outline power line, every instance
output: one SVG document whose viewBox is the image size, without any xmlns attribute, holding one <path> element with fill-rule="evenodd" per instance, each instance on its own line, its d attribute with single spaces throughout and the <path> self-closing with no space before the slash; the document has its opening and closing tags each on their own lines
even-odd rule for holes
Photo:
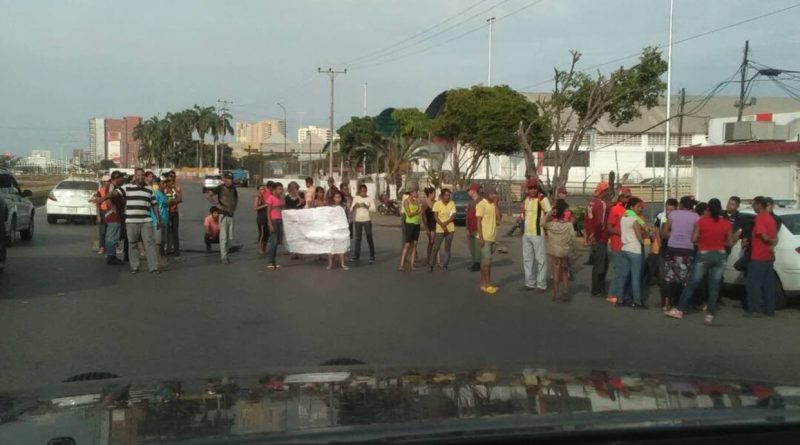
<svg viewBox="0 0 800 445">
<path fill-rule="evenodd" d="M 795 8 L 800 7 L 800 2 L 790 6 L 771 11 L 763 14 L 742 20 L 681 39 L 673 41 L 673 46 L 693 40 L 702 37 L 729 29 L 787 11 Z M 610 64 L 615 63 L 639 56 L 641 53 L 636 53 L 591 66 L 582 70 L 584 72 Z M 547 83 L 552 82 L 552 78 L 522 88 L 522 90 L 527 90 Z M 656 48 L 660 49 L 666 47 L 666 44 L 659 44 Z"/>
<path fill-rule="evenodd" d="M 355 69 L 361 68 L 361 69 L 374 67 L 398 61 L 430 50 L 456 40 L 460 39 L 483 29 L 485 25 L 481 23 L 481 25 L 443 41 L 426 47 L 416 51 L 398 56 L 392 59 L 377 62 L 359 66 Z M 516 14 L 523 10 L 543 2 L 545 0 L 537 0 L 520 8 L 495 19 L 496 22 Z"/>
<path fill-rule="evenodd" d="M 488 0 L 480 0 L 471 6 L 446 19 L 407 38 L 388 46 L 342 63 L 339 65 L 349 65 L 374 55 L 383 53 L 389 50 L 397 47 L 403 44 L 427 33 L 432 30 L 433 30 L 455 18 L 473 9 L 482 3 L 486 2 Z"/>
</svg>

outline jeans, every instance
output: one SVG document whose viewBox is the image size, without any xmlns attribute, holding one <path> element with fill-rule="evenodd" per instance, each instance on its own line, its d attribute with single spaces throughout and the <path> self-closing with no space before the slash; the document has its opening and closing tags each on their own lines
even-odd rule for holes
<svg viewBox="0 0 800 445">
<path fill-rule="evenodd" d="M 271 221 L 272 225 L 272 229 L 269 234 L 268 251 L 268 262 L 273 265 L 277 265 L 277 261 L 276 263 L 278 245 L 282 239 L 283 233 L 282 219 L 276 219 Z"/>
<path fill-rule="evenodd" d="M 107 258 L 116 258 L 116 248 L 119 242 L 120 232 L 120 228 L 121 224 L 117 222 L 113 222 L 111 223 L 105 223 L 105 228 L 104 233 L 105 237 L 103 241 L 106 252 Z"/>
<path fill-rule="evenodd" d="M 479 264 L 481 261 L 481 255 L 478 236 L 476 232 L 467 232 L 467 238 L 470 254 L 473 264 Z"/>
<path fill-rule="evenodd" d="M 590 256 L 592 264 L 591 287 L 591 295 L 605 295 L 607 291 L 606 280 L 608 269 L 609 256 L 608 251 L 608 247 L 606 243 L 595 243 L 591 245 Z"/>
<path fill-rule="evenodd" d="M 720 285 L 726 262 L 726 255 L 724 252 L 709 251 L 705 252 L 699 252 L 696 256 L 692 271 L 688 282 L 681 293 L 679 301 L 676 308 L 681 311 L 686 311 L 687 308 L 696 288 L 701 285 L 707 273 L 708 275 L 708 298 L 707 309 L 709 314 L 714 315 L 716 311 Z"/>
<path fill-rule="evenodd" d="M 375 250 L 372 232 L 372 221 L 358 222 L 354 222 L 355 238 L 355 245 L 353 253 L 355 259 L 358 260 L 360 257 L 362 237 L 362 232 L 365 232 L 370 254 L 370 259 L 375 259 Z"/>
<path fill-rule="evenodd" d="M 444 268 L 448 267 L 451 254 L 451 250 L 452 240 L 454 235 L 453 231 L 446 234 L 444 233 L 436 233 L 435 236 L 434 245 L 431 256 L 432 262 L 436 257 L 440 250 L 443 241 L 444 241 L 445 247 L 441 255 L 441 264 Z M 433 267 L 433 261 L 432 263 L 431 267 Z"/>
<path fill-rule="evenodd" d="M 156 250 L 153 225 L 150 221 L 146 223 L 127 223 L 126 226 L 129 249 L 130 266 L 132 270 L 138 271 L 140 264 L 139 239 L 143 242 L 149 270 L 150 272 L 158 270 L 158 254 Z"/>
<path fill-rule="evenodd" d="M 619 260 L 617 265 L 615 262 L 615 280 L 617 289 L 626 289 L 627 286 L 630 286 L 632 300 L 631 302 L 635 304 L 642 304 L 641 291 L 641 283 L 642 263 L 643 261 L 642 254 L 623 251 L 618 251 L 616 255 L 615 261 Z M 623 296 L 623 303 L 629 303 Z"/>
<path fill-rule="evenodd" d="M 629 302 L 631 298 L 631 287 L 629 281 L 624 281 L 622 287 L 619 286 L 620 281 L 617 277 L 621 274 L 620 269 L 624 260 L 623 261 L 621 251 L 611 251 L 610 253 L 610 258 L 614 268 L 614 277 L 611 281 L 611 288 L 609 294 L 618 298 L 620 301 Z"/>
<path fill-rule="evenodd" d="M 107 229 L 107 225 L 105 216 L 102 209 L 99 212 L 100 220 L 98 224 L 98 238 L 100 247 L 103 248 L 105 247 L 105 242 Z"/>
<path fill-rule="evenodd" d="M 234 220 L 232 216 L 220 215 L 219 220 L 220 232 L 219 236 L 220 242 L 220 254 L 221 260 L 226 260 L 229 252 L 234 235 Z"/>
<path fill-rule="evenodd" d="M 164 242 L 166 251 L 172 253 L 177 256 L 180 256 L 179 224 L 179 212 L 169 212 L 169 218 L 166 241 Z"/>
<path fill-rule="evenodd" d="M 270 234 L 268 224 L 265 222 L 261 222 L 257 221 L 258 235 L 258 239 L 257 243 L 259 248 L 263 251 L 267 251 L 267 246 Z"/>
<path fill-rule="evenodd" d="M 746 288 L 748 304 L 748 312 L 758 312 L 762 311 L 767 314 L 773 314 L 775 310 L 775 278 L 773 268 L 774 260 L 753 260 L 751 259 L 747 269 L 746 282 Z"/>
<path fill-rule="evenodd" d="M 547 260 L 544 240 L 542 236 L 536 236 L 525 233 L 522 238 L 523 248 L 523 265 L 525 280 L 525 286 L 529 288 L 547 289 Z"/>
</svg>

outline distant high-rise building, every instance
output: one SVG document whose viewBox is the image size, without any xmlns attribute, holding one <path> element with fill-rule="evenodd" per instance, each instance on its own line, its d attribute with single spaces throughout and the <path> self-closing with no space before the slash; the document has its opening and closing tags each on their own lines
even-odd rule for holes
<svg viewBox="0 0 800 445">
<path fill-rule="evenodd" d="M 307 135 L 311 134 L 320 138 L 327 142 L 331 141 L 331 132 L 329 128 L 318 127 L 313 125 L 308 126 L 299 128 L 297 131 L 298 142 L 301 143 L 306 140 Z M 334 139 L 338 140 L 339 136 L 335 133 Z"/>
<path fill-rule="evenodd" d="M 286 124 L 284 120 L 271 119 L 269 120 L 262 120 L 254 122 L 236 122 L 235 129 L 236 142 L 249 146 L 255 149 L 272 137 L 286 134 Z"/>
<path fill-rule="evenodd" d="M 93 118 L 89 120 L 90 140 L 90 145 L 89 149 L 94 159 L 99 160 L 111 160 L 121 167 L 129 168 L 141 165 L 138 158 L 140 143 L 132 137 L 134 129 L 143 120 L 139 116 L 126 116 L 120 119 L 106 118 L 108 119 Z"/>
<path fill-rule="evenodd" d="M 49 150 L 31 150 L 31 157 L 36 157 L 40 158 L 49 159 L 51 158 L 51 151 Z"/>
</svg>

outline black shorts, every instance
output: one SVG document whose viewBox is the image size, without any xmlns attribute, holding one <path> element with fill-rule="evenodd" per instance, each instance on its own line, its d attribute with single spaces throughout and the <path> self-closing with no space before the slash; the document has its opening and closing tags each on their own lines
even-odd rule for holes
<svg viewBox="0 0 800 445">
<path fill-rule="evenodd" d="M 418 241 L 420 233 L 420 225 L 416 224 L 406 223 L 405 226 L 405 241 L 408 242 L 414 241 Z"/>
</svg>

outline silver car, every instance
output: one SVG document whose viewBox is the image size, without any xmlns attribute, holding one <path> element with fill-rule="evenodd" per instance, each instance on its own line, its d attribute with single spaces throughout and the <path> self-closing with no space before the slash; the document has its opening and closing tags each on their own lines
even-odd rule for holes
<svg viewBox="0 0 800 445">
<path fill-rule="evenodd" d="M 33 238 L 34 228 L 34 220 L 35 208 L 29 199 L 32 195 L 31 190 L 21 190 L 13 174 L 9 170 L 0 169 L 0 197 L 3 201 L 4 207 L 1 217 L 4 223 L 5 233 L 5 244 L 11 245 L 16 241 L 18 232 L 21 239 L 25 241 L 29 241 Z"/>
<path fill-rule="evenodd" d="M 204 193 L 210 190 L 216 189 L 218 187 L 223 183 L 221 175 L 205 175 L 203 183 L 202 192 Z"/>
<path fill-rule="evenodd" d="M 97 215 L 97 210 L 96 205 L 88 201 L 97 193 L 99 186 L 99 182 L 95 180 L 79 178 L 69 178 L 58 183 L 49 194 L 46 205 L 47 221 L 50 224 L 54 224 L 60 219 L 65 219 L 71 222 L 79 219 L 90 220 L 94 220 Z"/>
</svg>

